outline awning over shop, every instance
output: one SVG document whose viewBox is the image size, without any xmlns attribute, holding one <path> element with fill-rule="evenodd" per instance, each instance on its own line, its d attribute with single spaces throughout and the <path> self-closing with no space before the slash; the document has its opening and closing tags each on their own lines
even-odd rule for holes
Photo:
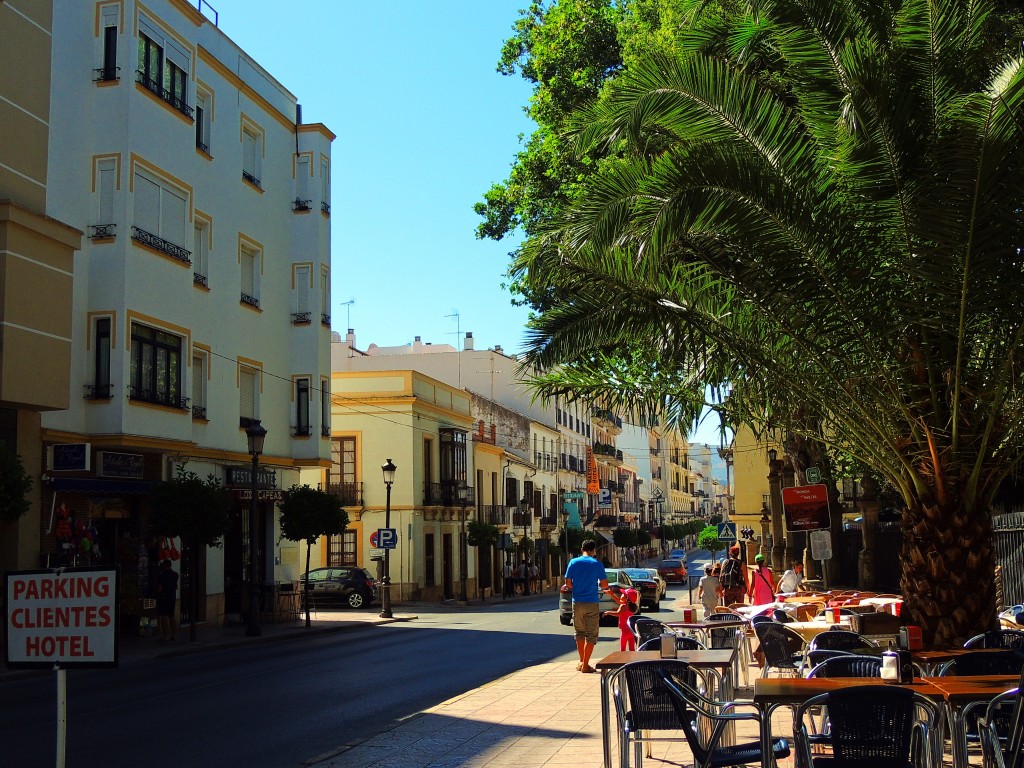
<svg viewBox="0 0 1024 768">
<path fill-rule="evenodd" d="M 614 536 L 603 531 L 595 529 L 594 533 L 606 540 L 606 542 L 614 544 Z"/>
<path fill-rule="evenodd" d="M 54 478 L 49 481 L 50 487 L 57 492 L 77 493 L 98 496 L 112 496 L 128 494 L 144 494 L 149 493 L 152 483 L 148 481 L 138 481 L 91 478 Z"/>
</svg>

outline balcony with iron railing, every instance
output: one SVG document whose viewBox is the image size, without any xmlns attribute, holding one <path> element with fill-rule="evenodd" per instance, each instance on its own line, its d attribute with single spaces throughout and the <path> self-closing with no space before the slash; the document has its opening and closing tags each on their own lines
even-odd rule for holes
<svg viewBox="0 0 1024 768">
<path fill-rule="evenodd" d="M 330 204 L 326 202 L 321 202 L 321 212 L 325 215 L 330 215 L 331 208 Z"/>
<path fill-rule="evenodd" d="M 532 512 L 528 511 L 525 513 L 514 508 L 510 508 L 514 510 L 512 514 L 512 527 L 515 528 L 532 527 L 533 517 Z"/>
<path fill-rule="evenodd" d="M 307 325 L 311 323 L 312 312 L 296 312 L 291 314 L 291 323 L 294 325 Z"/>
<path fill-rule="evenodd" d="M 193 119 L 193 109 L 185 102 L 184 98 L 177 96 L 156 81 L 148 78 L 142 70 L 137 70 L 137 82 L 156 96 L 169 104 L 176 110 L 190 119 Z"/>
<path fill-rule="evenodd" d="M 260 303 L 259 298 L 250 295 L 243 292 L 240 295 L 240 303 L 247 305 L 256 309 L 260 309 Z"/>
<path fill-rule="evenodd" d="M 85 385 L 85 399 L 90 400 L 108 400 L 112 398 L 112 386 L 109 384 L 96 384 L 92 385 Z"/>
<path fill-rule="evenodd" d="M 615 434 L 620 433 L 622 428 L 622 420 L 609 409 L 595 407 L 592 412 L 593 418 L 597 421 L 599 426 Z"/>
<path fill-rule="evenodd" d="M 297 197 L 293 202 L 293 211 L 298 212 L 305 212 L 311 210 L 311 200 L 303 200 Z"/>
<path fill-rule="evenodd" d="M 511 508 L 506 507 L 499 505 L 483 505 L 478 508 L 479 519 L 483 522 L 498 526 L 509 526 L 511 518 Z"/>
<path fill-rule="evenodd" d="M 294 426 L 290 429 L 293 437 L 309 437 L 311 434 L 311 428 L 309 424 Z"/>
<path fill-rule="evenodd" d="M 89 225 L 90 232 L 89 237 L 93 240 L 108 239 L 116 237 L 114 231 L 116 224 L 112 223 L 104 224 Z"/>
<path fill-rule="evenodd" d="M 161 252 L 188 265 L 192 264 L 190 257 L 191 253 L 190 251 L 133 225 L 132 230 L 132 239 L 148 247 Z"/>
<path fill-rule="evenodd" d="M 262 190 L 261 180 L 251 173 L 244 170 L 243 169 L 242 174 L 243 179 L 251 185 L 256 188 Z"/>
<path fill-rule="evenodd" d="M 470 486 L 466 486 L 465 500 L 459 497 L 458 486 L 455 480 L 437 483 L 432 482 L 424 483 L 424 506 L 460 507 L 464 503 L 468 505 L 475 505 L 475 489 Z"/>
<path fill-rule="evenodd" d="M 540 519 L 540 524 L 542 528 L 552 528 L 557 527 L 558 523 L 557 517 L 553 511 L 546 511 L 541 514 Z"/>
<path fill-rule="evenodd" d="M 204 406 L 192 405 L 192 419 L 199 420 L 203 421 L 207 420 L 207 408 Z"/>
<path fill-rule="evenodd" d="M 120 67 L 114 66 L 105 66 L 101 68 L 94 69 L 94 82 L 109 82 L 119 80 L 120 74 Z"/>
<path fill-rule="evenodd" d="M 363 482 L 348 482 L 332 483 L 328 482 L 326 489 L 327 493 L 335 495 L 339 498 L 343 506 L 363 506 Z"/>
<path fill-rule="evenodd" d="M 326 313 L 321 313 L 321 324 L 329 327 L 331 322 L 331 315 Z"/>
<path fill-rule="evenodd" d="M 189 403 L 191 398 L 181 397 L 172 393 L 140 387 L 133 385 L 129 385 L 128 390 L 128 394 L 129 400 L 165 406 L 172 408 L 183 410 L 190 410 Z"/>
</svg>

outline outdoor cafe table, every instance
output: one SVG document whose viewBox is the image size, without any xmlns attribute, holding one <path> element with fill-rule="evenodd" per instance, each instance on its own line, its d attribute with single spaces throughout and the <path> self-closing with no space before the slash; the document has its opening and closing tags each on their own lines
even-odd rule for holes
<svg viewBox="0 0 1024 768">
<path fill-rule="evenodd" d="M 777 678 L 760 678 L 754 681 L 753 703 L 757 706 L 761 722 L 761 768 L 773 768 L 774 762 L 772 751 L 771 717 L 774 710 L 781 706 L 798 706 L 814 696 L 853 686 L 889 684 L 896 685 L 895 683 L 886 683 L 879 678 L 820 678 L 781 677 Z M 915 678 L 912 684 L 900 685 L 901 688 L 907 688 L 933 699 L 942 699 L 942 692 L 922 678 Z"/>
<path fill-rule="evenodd" d="M 739 629 L 749 626 L 749 620 L 737 615 L 735 618 L 724 619 L 717 621 L 704 619 L 706 620 L 688 622 L 684 621 L 673 621 L 665 622 L 667 626 L 674 630 L 684 630 L 700 634 L 704 645 L 711 649 L 711 631 L 718 629 Z M 734 657 L 734 677 L 738 682 L 739 674 L 742 671 L 744 678 L 744 685 L 748 685 L 748 670 L 752 659 L 748 641 L 745 634 L 738 642 L 741 652 Z"/>
<path fill-rule="evenodd" d="M 600 684 L 603 756 L 604 768 L 611 768 L 610 701 L 611 680 L 616 672 L 627 664 L 638 661 L 652 661 L 661 660 L 660 651 L 620 651 L 612 653 L 597 661 L 595 666 L 601 677 Z M 677 651 L 677 659 L 685 662 L 698 670 L 712 672 L 718 680 L 722 698 L 728 701 L 733 695 L 733 681 L 730 673 L 736 649 Z"/>
<path fill-rule="evenodd" d="M 1020 679 L 1020 675 L 982 675 L 978 676 L 951 676 L 926 678 L 925 681 L 941 692 L 950 725 L 951 741 L 954 768 L 968 768 L 968 748 L 966 738 L 966 721 L 964 715 L 964 709 L 967 704 L 978 701 L 987 702 L 999 694 L 1016 686 Z"/>
<path fill-rule="evenodd" d="M 839 624 L 830 624 L 823 620 L 801 621 L 786 622 L 785 626 L 797 632 L 808 644 L 818 635 L 834 627 L 853 632 L 849 616 L 840 616 Z M 861 636 L 880 645 L 895 645 L 897 633 L 867 634 L 861 633 Z"/>
</svg>

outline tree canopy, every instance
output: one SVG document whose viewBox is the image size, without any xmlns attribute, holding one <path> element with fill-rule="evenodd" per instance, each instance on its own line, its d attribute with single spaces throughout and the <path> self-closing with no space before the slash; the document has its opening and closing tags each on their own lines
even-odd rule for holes
<svg viewBox="0 0 1024 768">
<path fill-rule="evenodd" d="M 1022 163 L 1022 58 L 994 1 L 930 0 L 840 4 L 830 0 L 763 0 L 752 7 L 667 0 L 646 7 L 677 8 L 689 22 L 665 45 L 641 52 L 565 120 L 561 138 L 592 170 L 527 230 L 528 239 L 512 266 L 517 285 L 535 308 L 527 356 L 541 394 L 603 399 L 609 406 L 686 425 L 701 412 L 707 386 L 719 386 L 730 395 L 720 406 L 730 422 L 818 440 L 878 473 L 900 492 L 906 504 L 902 584 L 910 612 L 932 641 L 949 644 L 994 620 L 993 594 L 976 588 L 991 579 L 990 504 L 1002 481 L 1017 472 L 1024 452 L 1024 430 L 1017 382 L 1024 317 L 1018 180 Z"/>
<path fill-rule="evenodd" d="M 13 522 L 26 513 L 31 505 L 26 497 L 32 487 L 32 480 L 25 471 L 20 456 L 8 447 L 5 442 L 0 441 L 0 523 L 6 523 Z"/>
</svg>

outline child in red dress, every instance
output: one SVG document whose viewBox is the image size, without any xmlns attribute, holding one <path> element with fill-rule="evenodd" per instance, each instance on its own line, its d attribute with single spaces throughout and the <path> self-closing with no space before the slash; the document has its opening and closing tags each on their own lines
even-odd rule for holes
<svg viewBox="0 0 1024 768">
<path fill-rule="evenodd" d="M 636 640 L 635 636 L 628 626 L 627 621 L 629 617 L 636 614 L 638 610 L 638 593 L 633 588 L 626 588 L 620 597 L 613 592 L 610 593 L 611 597 L 618 605 L 615 610 L 607 613 L 617 616 L 620 632 L 620 651 L 636 651 Z"/>
</svg>

